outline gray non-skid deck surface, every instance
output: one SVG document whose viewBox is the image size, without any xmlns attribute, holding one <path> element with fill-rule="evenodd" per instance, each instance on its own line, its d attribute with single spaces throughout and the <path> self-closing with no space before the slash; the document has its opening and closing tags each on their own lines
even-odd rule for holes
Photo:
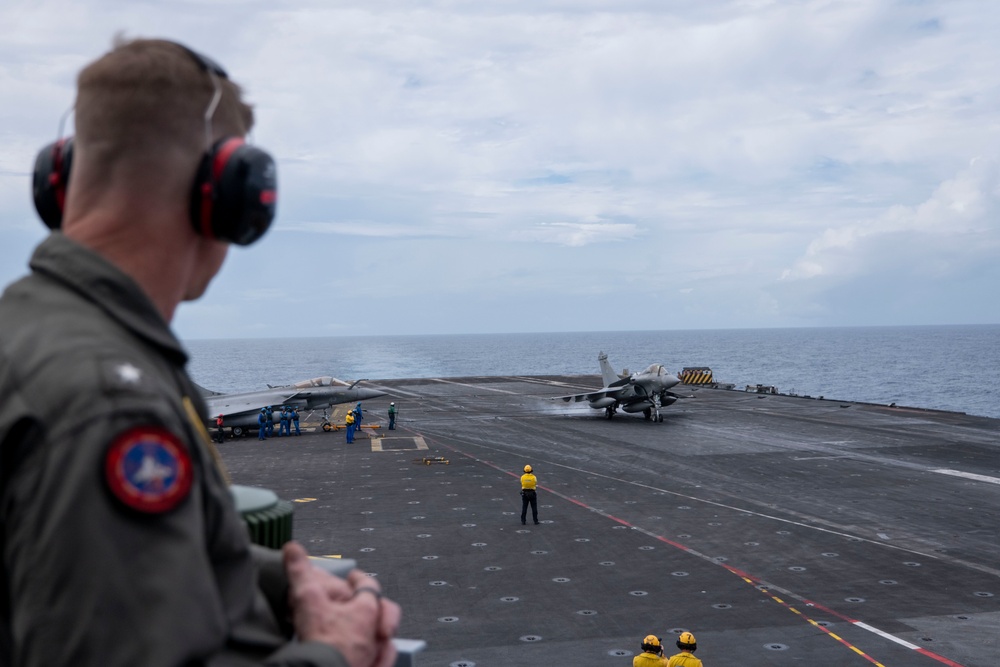
<svg viewBox="0 0 1000 667">
<path fill-rule="evenodd" d="M 420 667 L 555 664 L 629 666 L 643 636 L 658 633 L 670 648 L 681 628 L 695 632 L 700 656 L 708 667 L 770 665 L 844 666 L 849 665 L 997 667 L 1000 663 L 1000 483 L 1000 420 L 733 391 L 681 388 L 693 397 L 665 409 L 663 424 L 621 414 L 608 422 L 602 412 L 546 399 L 600 386 L 599 377 L 455 378 L 373 382 L 392 395 L 366 404 L 369 422 L 382 422 L 383 429 L 348 446 L 342 431 L 288 439 L 228 441 L 221 449 L 235 483 L 270 487 L 285 499 L 297 499 L 294 533 L 315 554 L 356 558 L 405 609 L 401 636 L 428 640 Z M 525 462 L 536 467 L 542 525 L 520 526 L 519 474 Z M 397 431 L 384 430 L 389 399 L 401 409 Z M 416 463 L 416 458 L 449 458 L 449 465 Z"/>
</svg>

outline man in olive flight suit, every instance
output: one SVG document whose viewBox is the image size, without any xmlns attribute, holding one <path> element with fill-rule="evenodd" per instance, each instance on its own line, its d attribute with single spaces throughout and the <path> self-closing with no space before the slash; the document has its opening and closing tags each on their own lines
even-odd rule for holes
<svg viewBox="0 0 1000 667">
<path fill-rule="evenodd" d="M 252 112 L 219 65 L 177 44 L 160 40 L 123 41 L 79 74 L 72 170 L 60 147 L 46 147 L 36 163 L 55 166 L 34 183 L 56 188 L 57 218 L 47 217 L 36 188 L 36 205 L 50 227 L 60 228 L 39 245 L 30 261 L 31 274 L 8 287 L 0 301 L 0 548 L 5 568 L 0 576 L 0 665 L 45 666 L 310 665 L 388 667 L 396 658 L 391 639 L 399 625 L 399 606 L 381 596 L 379 582 L 356 569 L 342 580 L 313 567 L 301 545 L 291 542 L 280 552 L 253 547 L 228 492 L 225 472 L 204 427 L 206 406 L 184 369 L 188 356 L 168 326 L 180 301 L 198 299 L 223 263 L 230 241 L 247 244 L 265 232 L 274 209 L 254 230 L 238 212 L 217 224 L 253 233 L 217 232 L 215 182 L 203 188 L 195 178 L 199 163 L 215 142 L 228 136 L 240 141 L 207 157 L 222 180 L 231 159 L 244 166 L 264 151 L 241 143 L 252 124 Z M 274 191 L 257 191 L 261 204 L 274 202 Z M 190 202 L 198 193 L 208 198 L 197 207 Z"/>
</svg>

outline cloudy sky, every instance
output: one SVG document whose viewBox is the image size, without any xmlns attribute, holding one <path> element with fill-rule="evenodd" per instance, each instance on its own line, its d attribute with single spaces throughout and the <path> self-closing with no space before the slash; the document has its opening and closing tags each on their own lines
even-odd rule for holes
<svg viewBox="0 0 1000 667">
<path fill-rule="evenodd" d="M 186 338 L 986 323 L 1000 323 L 1000 6 L 981 1 L 551 0 L 438 1 L 214 0 L 2 0 L 0 15 L 0 286 L 19 276 L 44 232 L 31 207 L 29 171 L 37 149 L 55 138 L 60 116 L 72 103 L 77 70 L 108 48 L 115 33 L 176 39 L 217 59 L 246 90 L 259 118 L 253 139 L 278 159 L 280 185 L 279 216 L 267 238 L 249 249 L 234 249 L 205 299 L 182 307 L 173 325 Z"/>
</svg>

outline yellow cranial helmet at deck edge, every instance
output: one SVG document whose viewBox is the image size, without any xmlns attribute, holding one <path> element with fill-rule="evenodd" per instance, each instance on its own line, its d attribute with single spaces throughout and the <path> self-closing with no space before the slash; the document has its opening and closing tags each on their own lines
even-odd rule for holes
<svg viewBox="0 0 1000 667">
<path fill-rule="evenodd" d="M 524 470 L 525 473 L 531 473 L 532 471 L 532 466 L 530 465 L 525 465 L 523 470 Z"/>
<path fill-rule="evenodd" d="M 660 646 L 659 638 L 653 635 L 649 635 L 644 638 L 642 643 L 645 647 L 645 645 L 656 647 Z"/>
</svg>

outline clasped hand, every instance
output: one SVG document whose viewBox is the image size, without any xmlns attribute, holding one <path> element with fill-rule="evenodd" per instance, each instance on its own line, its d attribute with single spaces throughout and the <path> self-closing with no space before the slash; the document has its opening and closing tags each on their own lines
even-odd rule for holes
<svg viewBox="0 0 1000 667">
<path fill-rule="evenodd" d="M 303 547 L 296 542 L 290 542 L 283 547 L 284 562 L 289 582 L 290 605 L 296 634 L 301 641 L 314 641 L 326 643 L 337 648 L 352 667 L 391 667 L 396 661 L 396 651 L 391 641 L 397 632 L 401 616 L 401 610 L 398 604 L 382 596 L 380 584 L 375 579 L 356 569 L 351 571 L 345 579 L 333 576 L 313 565 Z"/>
</svg>

